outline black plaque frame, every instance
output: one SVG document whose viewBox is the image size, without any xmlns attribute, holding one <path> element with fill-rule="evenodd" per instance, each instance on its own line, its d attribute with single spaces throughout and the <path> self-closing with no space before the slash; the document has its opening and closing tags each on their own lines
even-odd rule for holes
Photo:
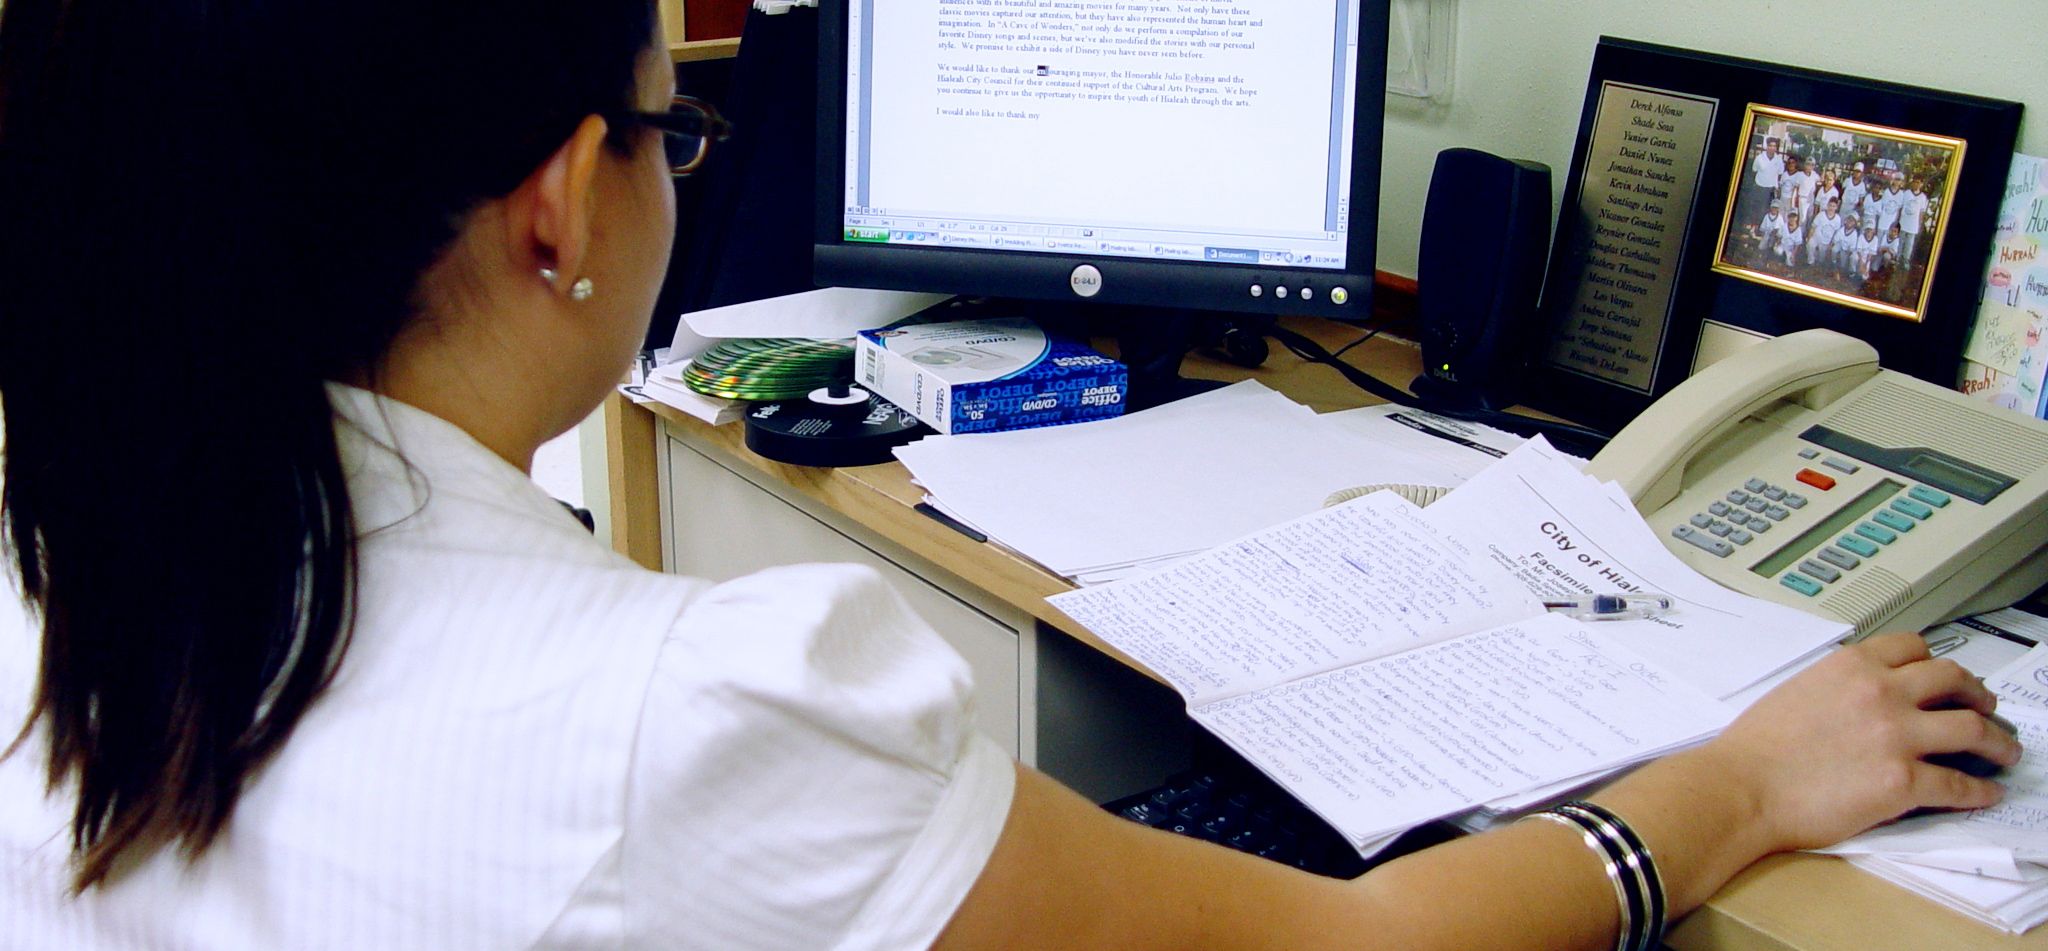
<svg viewBox="0 0 2048 951">
<path fill-rule="evenodd" d="M 1769 337 L 1820 326 L 1867 340 L 1878 349 L 1884 367 L 1952 387 L 1976 307 L 1982 264 L 1990 252 L 2002 190 L 2018 134 L 2021 104 L 1602 36 L 1596 49 L 1540 310 L 1547 331 L 1531 361 L 1527 405 L 1603 430 L 1616 431 L 1690 374 L 1707 320 Z M 1912 322 L 1713 271 L 1735 169 L 1747 152 L 1742 138 L 1750 105 L 1767 106 L 1962 140 L 1969 156 L 1957 175 L 1933 278 L 1925 294 L 1925 319 Z M 1580 207 L 1602 88 L 1609 83 L 1636 85 L 1718 101 L 1690 220 L 1678 254 L 1677 290 L 1668 309 L 1648 392 L 1563 367 L 1549 357 L 1551 344 L 1566 327 L 1587 269 L 1592 224 Z"/>
</svg>

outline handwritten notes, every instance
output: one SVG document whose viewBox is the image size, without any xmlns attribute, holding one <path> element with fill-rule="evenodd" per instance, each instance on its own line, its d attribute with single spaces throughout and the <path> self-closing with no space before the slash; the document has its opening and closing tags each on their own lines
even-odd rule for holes
<svg viewBox="0 0 2048 951">
<path fill-rule="evenodd" d="M 1585 625 L 1548 615 L 1192 708 L 1190 715 L 1252 760 L 1357 843 L 1509 794 L 1648 756 L 1721 727 L 1728 716 L 1722 706 L 1594 635 Z"/>
<path fill-rule="evenodd" d="M 1155 572 L 1114 585 L 1079 590 L 1052 597 L 1049 602 L 1174 684 L 1193 705 L 1440 640 L 1540 611 L 1542 606 L 1521 587 L 1421 520 L 1418 508 L 1389 493 L 1380 493 L 1289 522 Z"/>
<path fill-rule="evenodd" d="M 1188 699 L 1190 715 L 1280 782 L 1360 847 L 1411 825 L 1524 791 L 1622 766 L 1708 734 L 1725 723 L 1728 707 L 1589 625 L 1544 612 L 1540 601 L 1507 569 L 1393 494 L 1380 492 L 1247 537 L 1145 576 L 1054 596 L 1050 603 L 1171 682 Z M 1618 504 L 1589 488 L 1590 504 L 1611 510 Z M 1509 456 L 1552 451 L 1540 441 Z M 1573 480 L 1588 481 L 1560 458 Z"/>
<path fill-rule="evenodd" d="M 2044 399 L 2044 378 L 2048 378 L 2048 257 L 2043 254 L 2048 242 L 2048 158 L 2015 154 L 2013 158 L 1995 235 L 1993 252 L 1980 295 L 1980 310 L 1965 352 L 1966 359 L 1959 384 L 1961 390 L 2007 408 L 2039 417 L 2048 408 L 2048 399 Z"/>
</svg>

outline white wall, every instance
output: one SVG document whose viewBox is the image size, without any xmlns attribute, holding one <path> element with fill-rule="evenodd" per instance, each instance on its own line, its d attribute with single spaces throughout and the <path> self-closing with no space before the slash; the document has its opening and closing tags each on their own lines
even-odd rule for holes
<svg viewBox="0 0 2048 951">
<path fill-rule="evenodd" d="M 1607 35 L 2026 103 L 2028 111 L 2048 109 L 2048 3 L 2043 0 L 1460 0 L 1453 102 L 1446 108 L 1419 109 L 1413 100 L 1388 96 L 1378 268 L 1413 277 L 1422 213 L 1435 156 L 1443 148 L 1470 147 L 1551 166 L 1555 191 L 1561 195 L 1568 171 L 1596 39 Z M 2022 119 L 2020 151 L 2048 155 L 2048 115 Z"/>
</svg>

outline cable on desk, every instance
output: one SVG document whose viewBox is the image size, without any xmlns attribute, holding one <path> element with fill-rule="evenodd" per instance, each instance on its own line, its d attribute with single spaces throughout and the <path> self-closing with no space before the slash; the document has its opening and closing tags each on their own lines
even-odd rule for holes
<svg viewBox="0 0 2048 951">
<path fill-rule="evenodd" d="M 1570 424 L 1497 411 L 1462 409 L 1434 406 L 1339 359 L 1311 338 L 1276 325 L 1266 328 L 1266 332 L 1304 360 L 1333 367 L 1358 387 L 1389 402 L 1433 413 L 1449 418 L 1488 425 L 1524 436 L 1543 435 L 1562 450 L 1587 457 L 1594 455 L 1612 439 L 1611 434 Z"/>
</svg>

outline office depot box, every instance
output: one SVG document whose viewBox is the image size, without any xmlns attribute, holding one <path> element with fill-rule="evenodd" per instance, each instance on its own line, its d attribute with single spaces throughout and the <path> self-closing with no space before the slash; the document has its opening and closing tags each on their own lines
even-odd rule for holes
<svg viewBox="0 0 2048 951">
<path fill-rule="evenodd" d="M 1028 319 L 1007 318 L 912 325 L 863 332 L 857 340 L 856 377 L 859 383 L 943 433 L 958 434 L 1012 430 L 1108 418 L 1122 414 L 1128 383 L 1127 367 L 1078 342 L 1050 336 Z"/>
</svg>

